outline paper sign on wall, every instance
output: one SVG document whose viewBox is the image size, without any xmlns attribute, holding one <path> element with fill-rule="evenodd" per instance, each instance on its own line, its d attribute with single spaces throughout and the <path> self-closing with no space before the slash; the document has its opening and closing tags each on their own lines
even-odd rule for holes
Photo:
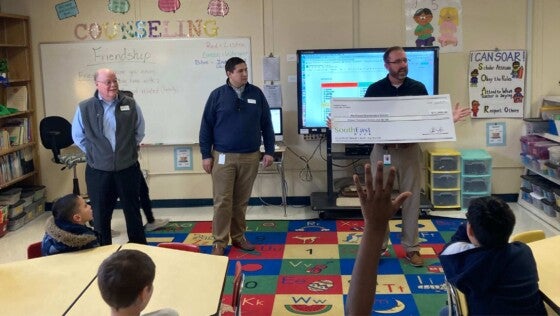
<svg viewBox="0 0 560 316">
<path fill-rule="evenodd" d="M 504 117 L 523 118 L 523 113 L 525 86 L 526 60 L 526 50 L 496 50 L 494 51 L 472 51 L 470 54 L 470 60 L 468 72 L 469 94 L 471 113 L 471 118 L 485 118 Z"/>
</svg>

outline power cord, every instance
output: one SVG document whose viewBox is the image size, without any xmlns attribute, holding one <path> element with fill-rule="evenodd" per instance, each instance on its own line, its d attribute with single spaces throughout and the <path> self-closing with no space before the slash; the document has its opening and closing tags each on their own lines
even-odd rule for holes
<svg viewBox="0 0 560 316">
<path fill-rule="evenodd" d="M 313 158 L 317 151 L 320 150 L 322 144 L 325 140 L 324 136 L 319 139 L 319 143 L 317 145 L 309 158 L 305 157 L 307 156 L 297 154 L 294 150 L 289 147 L 287 147 L 288 151 L 295 155 L 298 158 L 303 161 L 305 165 L 304 166 L 299 172 L 299 176 L 300 180 L 306 182 L 310 182 L 313 180 L 313 176 L 309 163 Z"/>
</svg>

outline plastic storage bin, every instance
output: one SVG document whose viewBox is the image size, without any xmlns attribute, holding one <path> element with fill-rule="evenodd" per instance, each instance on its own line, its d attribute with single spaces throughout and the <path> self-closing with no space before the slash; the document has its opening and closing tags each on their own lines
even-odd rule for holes
<svg viewBox="0 0 560 316">
<path fill-rule="evenodd" d="M 14 218 L 24 212 L 24 205 L 25 201 L 23 200 L 19 200 L 18 202 L 12 205 L 10 205 L 8 213 L 8 217 L 10 218 Z"/>
<path fill-rule="evenodd" d="M 550 141 L 541 141 L 543 142 L 539 142 L 532 144 L 534 145 L 530 148 L 530 152 L 533 157 L 537 159 L 548 160 L 549 158 L 549 150 L 547 150 L 551 147 L 557 146 L 558 144 L 554 142 Z"/>
<path fill-rule="evenodd" d="M 557 146 L 552 146 L 548 148 L 549 154 L 549 161 L 554 164 L 560 164 L 560 146 L 556 145 Z"/>
<path fill-rule="evenodd" d="M 549 161 L 545 163 L 545 164 L 547 168 L 547 174 L 551 177 L 556 178 L 560 178 L 560 165 L 550 161 L 549 159 Z"/>
<path fill-rule="evenodd" d="M 525 118 L 524 121 L 525 126 L 527 134 L 531 134 L 544 133 L 549 131 L 549 123 L 547 120 L 543 120 L 540 118 Z"/>
<path fill-rule="evenodd" d="M 457 172 L 430 172 L 430 184 L 433 189 L 460 189 L 460 174 L 457 170 Z"/>
<path fill-rule="evenodd" d="M 11 205 L 16 204 L 20 199 L 21 194 L 22 190 L 21 188 L 10 188 L 10 189 L 3 191 L 0 192 L 0 204 Z"/>
<path fill-rule="evenodd" d="M 538 209 L 541 210 L 543 210 L 543 206 L 542 202 L 543 198 L 542 196 L 535 193 L 536 192 L 532 192 L 530 193 L 532 200 L 532 205 Z"/>
<path fill-rule="evenodd" d="M 24 201 L 24 208 L 28 206 L 33 203 L 34 192 L 30 192 L 22 191 L 20 198 Z"/>
<path fill-rule="evenodd" d="M 481 149 L 470 149 L 466 150 L 460 150 L 461 156 L 462 166 L 461 170 L 464 175 L 490 175 L 492 166 L 492 158 L 490 154 L 485 150 Z"/>
<path fill-rule="evenodd" d="M 430 189 L 430 198 L 432 203 L 435 208 L 460 208 L 460 190 L 446 190 Z"/>
<path fill-rule="evenodd" d="M 37 201 L 40 200 L 45 197 L 45 193 L 46 187 L 42 185 L 33 185 L 31 186 L 26 186 L 22 187 L 23 191 L 21 192 L 32 192 L 34 193 L 33 197 L 33 201 Z"/>
<path fill-rule="evenodd" d="M 541 201 L 544 213 L 551 217 L 556 217 L 556 212 L 555 203 L 543 198 Z"/>
<path fill-rule="evenodd" d="M 460 152 L 449 149 L 444 150 L 442 149 L 438 149 L 436 150 L 428 151 L 428 155 L 429 169 L 434 172 L 439 171 L 459 171 Z"/>
<path fill-rule="evenodd" d="M 461 201 L 462 209 L 467 209 L 470 204 L 471 201 L 477 198 L 488 196 L 491 194 L 462 194 Z M 531 202 L 528 203 L 532 203 L 532 200 Z M 528 195 L 530 193 L 529 191 Z"/>
<path fill-rule="evenodd" d="M 27 213 L 23 212 L 14 218 L 10 218 L 8 221 L 8 230 L 10 231 L 14 231 L 20 228 L 25 224 L 25 220 L 26 214 Z"/>
<path fill-rule="evenodd" d="M 525 201 L 530 204 L 532 204 L 532 198 L 531 193 L 532 191 L 528 189 L 524 188 L 521 188 L 520 192 L 521 196 L 521 198 Z"/>
<path fill-rule="evenodd" d="M 491 176 L 463 176 L 462 185 L 462 189 L 464 193 L 488 192 L 489 193 L 491 189 Z"/>
<path fill-rule="evenodd" d="M 546 139 L 540 136 L 536 135 L 527 135 L 525 136 L 521 136 L 520 140 L 522 153 L 529 154 L 530 154 L 529 147 L 534 143 L 542 141 L 546 141 Z"/>
</svg>

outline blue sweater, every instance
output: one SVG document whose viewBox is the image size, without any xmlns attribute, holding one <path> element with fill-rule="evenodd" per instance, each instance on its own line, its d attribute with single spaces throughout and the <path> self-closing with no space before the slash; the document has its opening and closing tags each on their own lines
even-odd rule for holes
<svg viewBox="0 0 560 316">
<path fill-rule="evenodd" d="M 449 255 L 441 255 L 440 260 L 447 280 L 465 294 L 470 315 L 546 315 L 543 301 L 538 286 L 538 274 L 535 260 L 529 247 L 525 244 L 518 242 L 513 242 L 498 248 L 478 247 L 458 253 Z M 452 238 L 451 243 L 459 241 L 469 242 L 464 224 L 462 224 Z"/>
<path fill-rule="evenodd" d="M 199 136 L 200 149 L 203 159 L 212 158 L 212 150 L 227 153 L 249 153 L 258 151 L 261 144 L 261 135 L 265 148 L 265 153 L 272 156 L 274 152 L 274 133 L 271 120 L 269 106 L 263 93 L 259 88 L 251 84 L 247 83 L 240 99 L 233 88 L 226 83 L 211 92 L 204 109 Z"/>
</svg>

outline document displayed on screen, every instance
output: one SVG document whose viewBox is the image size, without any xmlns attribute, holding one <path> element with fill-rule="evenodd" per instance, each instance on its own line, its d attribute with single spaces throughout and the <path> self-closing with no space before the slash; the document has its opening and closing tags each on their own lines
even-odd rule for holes
<svg viewBox="0 0 560 316">
<path fill-rule="evenodd" d="M 332 111 L 331 115 L 332 125 L 332 143 L 406 143 L 452 141 L 456 140 L 452 109 L 449 95 L 435 95 L 429 96 L 385 97 L 379 98 L 334 98 L 331 103 Z"/>
<path fill-rule="evenodd" d="M 363 97 L 371 84 L 386 77 L 388 72 L 383 59 L 384 49 L 344 49 L 338 50 L 299 51 L 298 78 L 298 107 L 300 128 L 312 128 L 325 127 L 327 119 L 331 111 L 330 102 L 332 98 L 352 98 Z M 430 95 L 437 94 L 437 50 L 418 50 L 408 49 L 407 53 L 408 63 L 408 76 L 423 83 Z"/>
</svg>

